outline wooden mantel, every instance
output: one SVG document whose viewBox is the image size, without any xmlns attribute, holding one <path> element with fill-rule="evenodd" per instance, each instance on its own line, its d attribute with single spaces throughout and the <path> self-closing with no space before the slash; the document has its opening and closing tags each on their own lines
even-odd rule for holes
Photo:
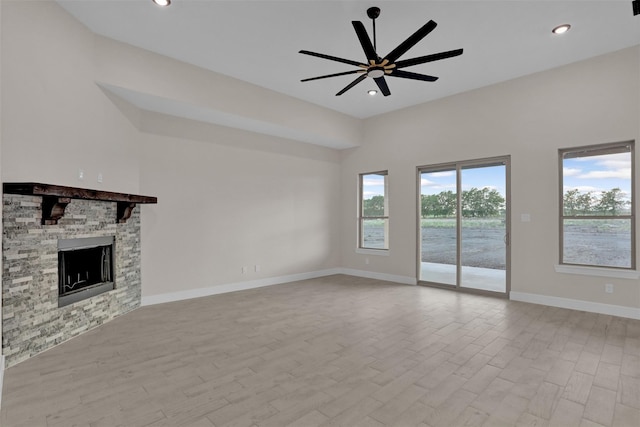
<svg viewBox="0 0 640 427">
<path fill-rule="evenodd" d="M 3 193 L 12 194 L 42 196 L 42 225 L 55 225 L 64 215 L 66 207 L 73 199 L 79 199 L 112 202 L 117 202 L 117 216 L 116 221 L 119 223 L 126 223 L 137 203 L 144 204 L 157 204 L 157 197 L 136 195 L 80 188 L 38 183 L 3 183 Z"/>
</svg>

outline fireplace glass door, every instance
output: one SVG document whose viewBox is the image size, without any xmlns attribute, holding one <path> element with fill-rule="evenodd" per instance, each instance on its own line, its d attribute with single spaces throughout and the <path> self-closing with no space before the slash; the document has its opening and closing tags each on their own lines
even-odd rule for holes
<svg viewBox="0 0 640 427">
<path fill-rule="evenodd" d="M 113 270 L 113 255 L 114 237 L 106 237 L 71 239 L 62 239 L 58 241 L 59 307 L 114 289 Z"/>
</svg>

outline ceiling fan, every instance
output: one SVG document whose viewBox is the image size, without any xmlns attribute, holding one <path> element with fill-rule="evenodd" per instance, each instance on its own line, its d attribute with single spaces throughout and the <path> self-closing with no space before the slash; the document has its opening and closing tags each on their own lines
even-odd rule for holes
<svg viewBox="0 0 640 427">
<path fill-rule="evenodd" d="M 377 53 L 376 43 L 375 20 L 380 14 L 380 8 L 372 7 L 367 10 L 367 15 L 373 22 L 373 44 L 361 21 L 351 21 L 366 56 L 368 63 L 364 63 L 305 50 L 298 51 L 300 53 L 359 67 L 359 69 L 304 79 L 300 82 L 309 81 L 352 74 L 362 74 L 335 95 L 341 95 L 368 77 L 373 79 L 384 96 L 390 96 L 390 91 L 385 80 L 385 76 L 432 82 L 436 81 L 439 77 L 405 71 L 402 68 L 440 60 L 461 55 L 464 49 L 458 49 L 399 61 L 397 60 L 438 26 L 432 19 L 384 57 L 380 57 Z"/>
</svg>

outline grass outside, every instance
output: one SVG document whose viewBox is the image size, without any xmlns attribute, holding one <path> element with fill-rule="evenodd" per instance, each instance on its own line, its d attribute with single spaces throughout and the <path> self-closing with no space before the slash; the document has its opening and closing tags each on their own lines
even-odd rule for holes
<svg viewBox="0 0 640 427">
<path fill-rule="evenodd" d="M 505 220 L 501 217 L 491 217 L 489 218 L 463 218 L 462 221 L 463 227 L 468 228 L 491 229 L 500 228 L 504 228 L 505 224 Z M 450 218 L 421 218 L 421 228 L 456 228 L 456 217 Z"/>
<path fill-rule="evenodd" d="M 504 228 L 505 220 L 501 217 L 492 217 L 490 218 L 463 218 L 463 226 L 473 228 Z M 450 218 L 421 218 L 421 228 L 456 228 L 456 221 L 455 217 Z M 376 228 L 384 226 L 384 220 L 380 219 L 381 220 L 368 219 L 365 223 L 365 228 Z"/>
<path fill-rule="evenodd" d="M 564 222 L 565 229 L 569 229 L 582 230 L 586 232 L 606 233 L 611 232 L 616 232 L 627 233 L 631 231 L 631 219 L 620 219 L 608 218 L 606 219 L 565 219 Z"/>
</svg>

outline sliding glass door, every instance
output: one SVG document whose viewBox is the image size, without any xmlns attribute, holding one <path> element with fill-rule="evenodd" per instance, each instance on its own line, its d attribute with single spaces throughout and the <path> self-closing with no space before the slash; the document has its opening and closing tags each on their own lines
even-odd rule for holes
<svg viewBox="0 0 640 427">
<path fill-rule="evenodd" d="M 509 195 L 508 191 L 509 157 L 452 163 L 419 168 L 420 189 L 419 204 L 419 249 L 418 272 L 420 282 L 454 288 L 497 293 L 507 295 L 509 287 L 508 279 L 509 257 Z"/>
</svg>

